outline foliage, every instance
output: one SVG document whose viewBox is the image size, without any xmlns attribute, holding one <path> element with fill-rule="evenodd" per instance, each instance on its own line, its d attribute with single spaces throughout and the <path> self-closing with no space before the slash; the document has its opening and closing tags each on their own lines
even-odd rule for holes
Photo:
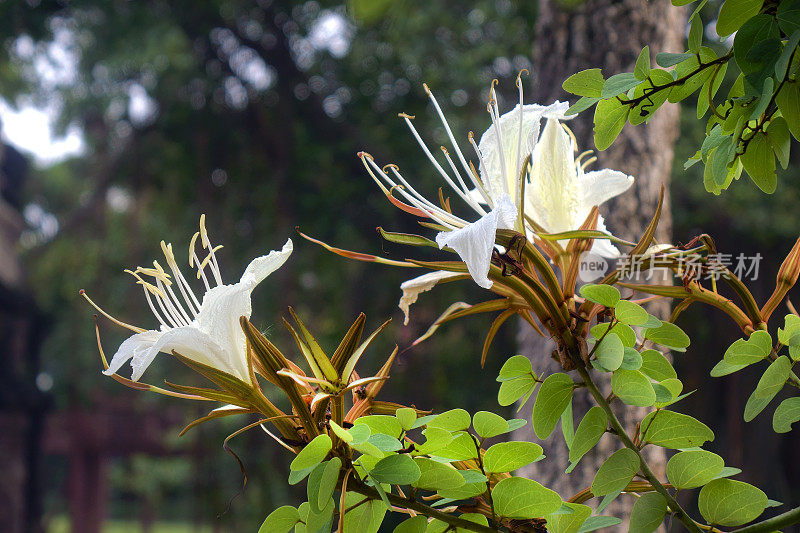
<svg viewBox="0 0 800 533">
<path fill-rule="evenodd" d="M 619 134 L 626 122 L 635 125 L 649 122 L 656 110 L 666 102 L 679 102 L 697 93 L 696 114 L 698 121 L 708 114 L 705 138 L 700 148 L 685 164 L 686 168 L 698 162 L 704 163 L 703 181 L 707 191 L 719 194 L 745 171 L 761 190 L 771 194 L 777 189 L 776 159 L 785 170 L 788 164 L 792 137 L 800 141 L 800 88 L 797 78 L 800 67 L 800 57 L 797 52 L 800 41 L 800 4 L 795 0 L 727 0 L 722 3 L 715 25 L 716 34 L 732 43 L 721 53 L 711 46 L 703 46 L 704 25 L 701 15 L 707 0 L 702 0 L 691 15 L 687 49 L 684 53 L 659 53 L 654 57 L 659 68 L 651 66 L 651 52 L 648 46 L 643 48 L 632 73 L 617 73 L 605 79 L 600 69 L 594 68 L 579 72 L 564 81 L 563 89 L 581 97 L 570 110 L 576 113 L 594 106 L 595 141 L 598 149 L 605 150 Z M 730 64 L 740 72 L 723 99 L 716 97 Z M 675 6 L 693 3 L 684 0 L 671 0 Z"/>
</svg>

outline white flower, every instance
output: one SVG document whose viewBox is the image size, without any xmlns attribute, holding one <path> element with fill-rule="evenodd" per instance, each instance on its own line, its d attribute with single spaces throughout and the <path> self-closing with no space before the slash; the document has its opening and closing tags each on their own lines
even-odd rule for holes
<svg viewBox="0 0 800 533">
<path fill-rule="evenodd" d="M 134 271 L 128 271 L 143 287 L 145 296 L 153 314 L 160 323 L 158 330 L 145 330 L 120 322 L 95 306 L 101 313 L 136 333 L 121 344 L 104 374 L 113 375 L 129 360 L 133 370 L 131 379 L 137 382 L 159 352 L 170 353 L 174 351 L 185 357 L 227 373 L 245 382 L 250 383 L 246 350 L 246 341 L 238 319 L 243 316 L 249 318 L 251 314 L 251 292 L 264 278 L 283 265 L 292 251 L 292 241 L 288 240 L 282 249 L 254 259 L 248 266 L 237 284 L 223 285 L 215 253 L 222 246 L 212 247 L 207 235 L 202 216 L 199 230 L 192 239 L 189 249 L 189 264 L 197 269 L 197 277 L 203 280 L 206 291 L 200 301 L 179 269 L 174 257 L 171 244 L 160 243 L 172 276 L 154 261 L 154 268 L 138 268 Z M 203 248 L 209 251 L 207 257 L 201 262 L 196 254 L 195 246 L 198 236 Z M 145 281 L 145 277 L 151 277 L 154 283 Z"/>
<path fill-rule="evenodd" d="M 413 188 L 400 173 L 397 165 L 378 166 L 370 155 L 362 152 L 361 157 L 369 173 L 387 195 L 397 191 L 408 204 L 395 200 L 403 209 L 432 219 L 446 229 L 437 235 L 436 241 L 441 247 L 448 246 L 454 249 L 465 263 L 474 281 L 481 287 L 490 288 L 493 282 L 488 277 L 491 255 L 495 245 L 495 234 L 498 229 L 523 229 L 524 225 L 520 217 L 520 177 L 523 173 L 522 165 L 536 144 L 542 118 L 565 118 L 564 113 L 568 107 L 567 103 L 556 102 L 550 106 L 524 105 L 521 79 L 517 78 L 520 102 L 513 110 L 500 116 L 493 83 L 490 92 L 491 97 L 488 108 L 492 124 L 476 145 L 472 132 L 467 136 L 478 156 L 480 172 L 476 171 L 464 156 L 436 99 L 426 85 L 425 88 L 449 138 L 462 170 L 456 164 L 445 147 L 441 148 L 452 175 L 436 160 L 412 123 L 413 116 L 401 114 L 426 155 L 445 181 L 480 217 L 476 222 L 470 222 L 431 202 Z"/>
<path fill-rule="evenodd" d="M 456 272 L 434 271 L 403 282 L 400 287 L 403 293 L 398 306 L 405 313 L 404 324 L 407 325 L 409 321 L 410 306 L 417 301 L 419 294 L 430 290 L 437 284 L 459 278 L 463 274 Z"/>
<path fill-rule="evenodd" d="M 591 160 L 581 163 L 581 157 L 573 158 L 576 151 L 574 139 L 557 120 L 549 119 L 533 152 L 532 163 L 525 189 L 525 213 L 546 231 L 550 233 L 559 233 L 578 229 L 587 218 L 592 208 L 626 191 L 633 184 L 634 178 L 618 171 L 606 169 L 584 173 L 584 168 Z M 592 250 L 603 257 L 614 258 L 619 257 L 619 251 L 606 239 L 595 239 Z M 597 223 L 597 230 L 607 231 L 601 215 Z"/>
</svg>

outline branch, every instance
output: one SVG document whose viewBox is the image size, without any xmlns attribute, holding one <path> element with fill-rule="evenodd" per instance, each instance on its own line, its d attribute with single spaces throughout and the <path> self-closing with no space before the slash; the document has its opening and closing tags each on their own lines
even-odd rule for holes
<svg viewBox="0 0 800 533">
<path fill-rule="evenodd" d="M 779 530 L 784 527 L 800 523 L 800 507 L 798 507 L 775 517 L 744 527 L 734 530 L 730 533 L 765 533 Z"/>
</svg>

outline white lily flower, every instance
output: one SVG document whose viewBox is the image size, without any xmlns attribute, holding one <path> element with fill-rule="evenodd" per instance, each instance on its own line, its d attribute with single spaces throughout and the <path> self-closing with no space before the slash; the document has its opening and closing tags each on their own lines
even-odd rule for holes
<svg viewBox="0 0 800 533">
<path fill-rule="evenodd" d="M 597 206 L 629 189 L 635 179 L 621 172 L 607 169 L 584 172 L 585 167 L 594 159 L 581 163 L 581 155 L 575 160 L 576 149 L 574 139 L 565 127 L 554 119 L 548 119 L 541 136 L 533 151 L 532 163 L 525 189 L 525 214 L 549 233 L 559 233 L 578 229 L 587 218 L 593 206 Z M 615 258 L 619 256 L 619 252 L 608 240 L 595 239 L 592 251 L 604 257 Z M 600 215 L 596 226 L 599 231 L 607 231 L 603 219 Z"/>
<path fill-rule="evenodd" d="M 256 258 L 248 265 L 238 283 L 228 285 L 223 284 L 215 253 L 221 246 L 214 247 L 209 241 L 202 215 L 200 222 L 200 231 L 193 236 L 189 249 L 189 265 L 197 270 L 197 278 L 202 279 L 206 291 L 200 301 L 176 264 L 171 244 L 160 243 L 172 276 L 154 260 L 154 268 L 140 268 L 126 271 L 137 279 L 137 283 L 142 285 L 147 303 L 161 326 L 157 330 L 146 330 L 118 321 L 106 313 L 87 298 L 92 305 L 105 316 L 136 333 L 121 344 L 104 373 L 112 376 L 129 360 L 133 369 L 131 380 L 138 381 L 159 352 L 170 353 L 175 352 L 197 362 L 227 373 L 245 382 L 250 383 L 246 349 L 246 340 L 239 321 L 242 316 L 249 318 L 252 312 L 251 293 L 262 280 L 281 266 L 287 260 L 293 249 L 292 241 L 288 240 L 280 251 L 271 251 L 268 255 Z M 198 236 L 208 254 L 202 262 L 197 256 L 195 247 Z M 153 283 L 146 281 L 145 277 L 152 277 Z"/>
<path fill-rule="evenodd" d="M 463 274 L 456 272 L 434 271 L 403 282 L 400 286 L 403 294 L 399 302 L 398 306 L 404 313 L 404 326 L 409 322 L 410 306 L 417 301 L 419 295 L 430 290 L 439 283 L 460 277 Z"/>
</svg>

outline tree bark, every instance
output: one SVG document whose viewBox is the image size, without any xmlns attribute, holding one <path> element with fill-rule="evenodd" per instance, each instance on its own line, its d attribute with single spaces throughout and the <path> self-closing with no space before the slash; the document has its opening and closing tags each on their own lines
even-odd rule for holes
<svg viewBox="0 0 800 533">
<path fill-rule="evenodd" d="M 561 83 L 569 76 L 583 69 L 601 67 L 605 77 L 632 70 L 641 49 L 649 43 L 652 56 L 657 52 L 681 52 L 685 19 L 685 10 L 672 7 L 669 2 L 645 2 L 641 0 L 588 0 L 580 3 L 552 0 L 540 0 L 535 47 L 534 94 L 538 103 L 546 104 L 558 99 L 576 99 L 562 90 Z M 661 242 L 669 242 L 671 235 L 671 216 L 668 190 L 674 145 L 678 132 L 678 106 L 667 104 L 657 112 L 649 124 L 635 127 L 628 125 L 608 151 L 596 153 L 598 160 L 593 167 L 619 170 L 634 176 L 636 181 L 629 191 L 600 207 L 608 227 L 616 236 L 636 241 L 653 214 L 661 186 L 666 186 L 665 204 L 656 238 Z M 537 480 L 558 491 L 565 499 L 590 485 L 597 469 L 618 445 L 609 435 L 604 436 L 596 448 L 585 456 L 570 475 L 563 474 L 568 462 L 568 451 L 560 434 L 557 430 L 543 445 L 548 459 L 523 469 L 522 473 Z M 522 323 L 518 337 L 520 352 L 532 360 L 535 371 L 547 374 L 559 371 L 561 367 L 549 356 L 555 346 Z M 575 134 L 580 150 L 593 148 L 591 109 L 567 124 Z M 589 396 L 580 391 L 573 400 L 575 426 L 592 404 Z M 605 513 L 627 518 L 633 503 L 630 498 L 619 498 Z M 628 408 L 617 414 L 631 431 L 645 410 Z M 665 462 L 664 450 L 654 448 L 649 453 L 656 474 L 663 473 Z M 527 440 L 535 438 L 529 425 L 514 433 L 514 439 Z M 668 304 L 662 303 L 649 309 L 651 313 L 665 317 L 669 311 Z M 517 416 L 530 419 L 532 401 Z"/>
</svg>

